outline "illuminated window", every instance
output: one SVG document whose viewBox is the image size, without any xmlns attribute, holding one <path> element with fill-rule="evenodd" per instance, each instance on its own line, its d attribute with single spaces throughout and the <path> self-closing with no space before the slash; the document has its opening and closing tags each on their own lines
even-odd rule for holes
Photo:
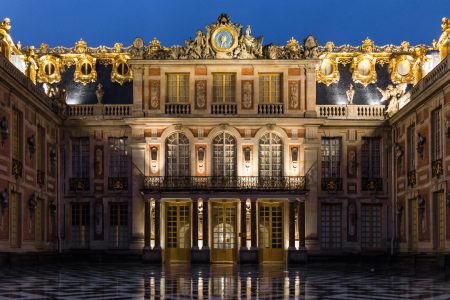
<svg viewBox="0 0 450 300">
<path fill-rule="evenodd" d="M 169 136 L 166 140 L 166 176 L 190 176 L 190 156 L 189 141 L 187 137 L 182 133 L 176 132 Z"/>
<path fill-rule="evenodd" d="M 283 166 L 282 143 L 281 138 L 277 135 L 273 133 L 267 133 L 260 139 L 259 144 L 259 176 L 264 177 L 279 177 L 283 175 Z"/>
<path fill-rule="evenodd" d="M 259 74 L 259 96 L 261 104 L 278 103 L 282 103 L 281 98 L 281 74 Z"/>
<path fill-rule="evenodd" d="M 442 137 L 441 130 L 441 118 L 442 120 L 441 113 L 441 108 L 440 108 L 433 110 L 431 117 L 431 133 L 432 131 L 431 139 L 432 153 L 431 151 L 432 157 L 432 161 L 436 161 L 437 160 L 442 159 L 442 142 L 441 135 Z"/>
<path fill-rule="evenodd" d="M 189 103 L 189 74 L 167 74 L 167 103 Z"/>
<path fill-rule="evenodd" d="M 213 143 L 213 176 L 228 177 L 232 177 L 237 175 L 236 152 L 236 141 L 234 137 L 228 133 L 222 132 L 214 138 Z"/>
<path fill-rule="evenodd" d="M 108 139 L 110 150 L 109 177 L 128 177 L 128 160 L 127 141 L 127 137 L 114 138 L 116 137 L 111 137 Z"/>
<path fill-rule="evenodd" d="M 322 178 L 340 178 L 341 160 L 341 137 L 335 138 L 322 138 Z"/>
<path fill-rule="evenodd" d="M 214 73 L 213 76 L 213 103 L 235 103 L 236 85 L 236 77 L 235 73 Z"/>
<path fill-rule="evenodd" d="M 81 138 L 74 138 L 72 141 L 72 177 L 77 178 L 89 178 L 90 165 L 89 164 L 89 137 L 83 137 Z"/>
</svg>

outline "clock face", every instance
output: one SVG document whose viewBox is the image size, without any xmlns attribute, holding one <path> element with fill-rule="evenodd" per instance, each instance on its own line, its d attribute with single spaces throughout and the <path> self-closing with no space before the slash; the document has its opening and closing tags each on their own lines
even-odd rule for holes
<svg viewBox="0 0 450 300">
<path fill-rule="evenodd" d="M 222 49 L 226 49 L 230 48 L 233 43 L 233 37 L 230 31 L 226 30 L 222 30 L 218 31 L 215 37 L 215 42 L 218 47 Z"/>
<path fill-rule="evenodd" d="M 221 52 L 228 52 L 234 49 L 237 45 L 237 35 L 235 31 L 227 26 L 221 26 L 214 31 L 211 39 L 214 50 Z"/>
</svg>

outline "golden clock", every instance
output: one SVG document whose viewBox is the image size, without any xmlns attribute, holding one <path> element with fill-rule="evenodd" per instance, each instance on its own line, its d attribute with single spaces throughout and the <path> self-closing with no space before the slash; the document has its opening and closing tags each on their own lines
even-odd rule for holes
<svg viewBox="0 0 450 300">
<path fill-rule="evenodd" d="M 217 28 L 212 34 L 211 39 L 211 43 L 214 50 L 218 52 L 229 52 L 233 50 L 237 46 L 238 42 L 237 32 L 232 28 L 228 26 L 224 25 L 222 25 Z"/>
</svg>

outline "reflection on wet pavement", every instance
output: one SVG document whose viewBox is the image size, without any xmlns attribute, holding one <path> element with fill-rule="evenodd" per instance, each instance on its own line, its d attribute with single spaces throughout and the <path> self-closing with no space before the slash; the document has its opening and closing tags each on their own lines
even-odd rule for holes
<svg viewBox="0 0 450 300">
<path fill-rule="evenodd" d="M 310 264 L 306 266 L 292 267 L 281 265 L 173 265 L 157 266 L 137 263 L 107 264 L 95 264 L 81 263 L 47 266 L 2 268 L 0 272 L 0 299 L 175 299 L 311 299 L 325 298 L 336 299 L 450 299 L 450 281 L 445 276 L 445 272 L 434 269 L 416 271 L 412 268 L 384 265 L 379 266 L 338 264 Z"/>
</svg>

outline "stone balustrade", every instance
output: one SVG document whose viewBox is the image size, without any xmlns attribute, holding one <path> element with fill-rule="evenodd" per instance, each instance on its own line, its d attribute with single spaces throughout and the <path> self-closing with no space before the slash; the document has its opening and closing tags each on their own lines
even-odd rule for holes
<svg viewBox="0 0 450 300">
<path fill-rule="evenodd" d="M 165 105 L 165 112 L 166 114 L 175 115 L 189 115 L 191 112 L 190 104 L 184 103 L 168 103 L 166 104 Z"/>
<path fill-rule="evenodd" d="M 211 114 L 215 114 L 215 115 L 219 114 L 228 115 L 233 115 L 237 114 L 237 105 L 234 103 L 213 103 L 211 106 Z"/>
<path fill-rule="evenodd" d="M 117 104 L 108 104 L 104 105 L 98 104 L 84 104 L 82 105 L 68 105 L 68 110 L 67 108 L 69 118 L 80 118 L 98 116 L 103 116 L 106 118 L 119 118 L 129 116 L 131 115 L 132 105 Z"/>
<path fill-rule="evenodd" d="M 385 105 L 317 105 L 316 109 L 318 117 L 322 118 L 335 119 L 370 119 L 381 120 L 385 119 L 384 112 Z"/>
<path fill-rule="evenodd" d="M 445 74 L 450 71 L 450 55 L 449 55 L 444 59 L 423 78 L 415 85 L 411 91 L 411 99 L 414 99 L 436 81 L 440 78 L 443 78 L 444 74 Z"/>
<path fill-rule="evenodd" d="M 283 104 L 258 104 L 258 114 L 263 115 L 282 115 L 284 112 L 284 108 Z"/>
</svg>

